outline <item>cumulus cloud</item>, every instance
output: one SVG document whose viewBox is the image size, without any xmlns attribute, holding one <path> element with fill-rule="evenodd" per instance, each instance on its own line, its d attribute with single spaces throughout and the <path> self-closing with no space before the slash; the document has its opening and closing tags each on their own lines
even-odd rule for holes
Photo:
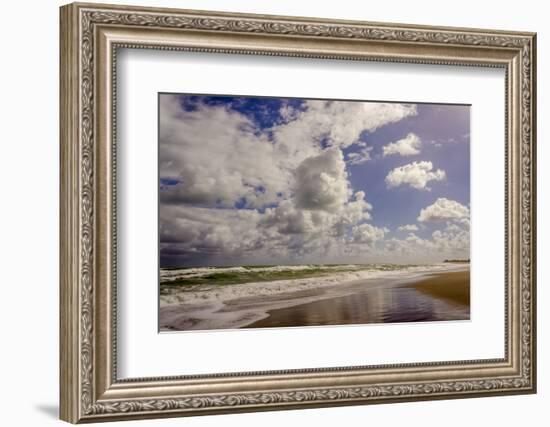
<svg viewBox="0 0 550 427">
<path fill-rule="evenodd" d="M 402 260 L 409 260 L 414 262 L 420 259 L 426 260 L 457 259 L 470 259 L 470 234 L 467 228 L 458 226 L 455 224 L 447 223 L 445 228 L 434 231 L 429 238 L 423 238 L 412 232 L 402 239 L 394 238 L 383 240 L 383 249 L 386 256 L 397 257 Z"/>
<path fill-rule="evenodd" d="M 372 208 L 370 204 L 364 200 L 365 196 L 363 192 L 357 192 L 354 196 L 354 198 L 339 206 L 337 210 L 309 210 L 296 207 L 291 200 L 286 200 L 282 202 L 275 208 L 267 208 L 259 223 L 260 226 L 270 228 L 276 230 L 278 234 L 286 235 L 290 234 L 313 235 L 323 235 L 336 237 L 345 235 L 348 230 L 359 222 L 368 220 L 372 217 L 369 212 Z"/>
<path fill-rule="evenodd" d="M 202 259 L 206 257 L 213 259 L 238 259 L 273 246 L 264 244 L 269 236 L 264 233 L 258 233 L 256 225 L 260 218 L 260 214 L 255 210 L 244 210 L 212 209 L 199 207 L 178 205 L 165 205 L 160 210 L 160 244 L 161 256 L 166 264 L 186 262 L 193 264 L 200 264 Z"/>
<path fill-rule="evenodd" d="M 186 263 L 195 265 L 204 263 L 206 259 L 211 263 L 224 263 L 246 259 L 264 263 L 286 262 L 290 259 L 317 261 L 323 256 L 343 257 L 347 246 L 350 242 L 348 238 L 357 224 L 369 219 L 371 206 L 365 201 L 363 192 L 358 192 L 352 199 L 340 207 L 336 213 L 319 210 L 297 209 L 292 200 L 285 200 L 275 207 L 266 209 L 264 213 L 253 209 L 217 209 L 180 205 L 164 205 L 160 212 L 160 235 L 161 255 L 165 265 Z M 365 227 L 362 240 L 357 239 L 352 243 L 368 245 Z"/>
<path fill-rule="evenodd" d="M 159 102 L 160 114 L 160 176 L 171 180 L 176 184 L 163 187 L 160 199 L 165 203 L 182 203 L 194 205 L 232 207 L 237 203 L 253 208 L 271 205 L 289 197 L 294 171 L 304 160 L 321 154 L 325 147 L 346 147 L 356 142 L 363 131 L 371 131 L 417 113 L 415 105 L 353 102 L 307 101 L 299 108 L 294 108 L 287 103 L 281 106 L 281 120 L 270 129 L 261 129 L 248 117 L 224 105 L 207 105 L 197 102 L 192 109 L 182 108 L 179 96 L 162 95 Z M 366 161 L 370 149 L 364 147 L 359 157 L 353 156 L 356 162 Z"/>
<path fill-rule="evenodd" d="M 392 188 L 404 185 L 408 185 L 419 190 L 431 190 L 427 185 L 430 181 L 443 181 L 446 177 L 446 172 L 440 169 L 433 170 L 433 164 L 429 161 L 419 161 L 395 168 L 389 172 L 385 179 L 388 188 Z"/>
<path fill-rule="evenodd" d="M 442 230 L 437 230 L 432 233 L 432 239 L 437 249 L 447 254 L 455 256 L 458 258 L 469 258 L 470 234 L 468 230 L 447 228 Z"/>
<path fill-rule="evenodd" d="M 365 194 L 363 191 L 359 191 L 354 194 L 354 200 L 349 201 L 337 212 L 337 216 L 334 220 L 334 225 L 337 235 L 344 235 L 346 228 L 363 221 L 370 220 L 371 218 L 369 211 L 372 210 L 372 205 L 365 200 Z"/>
<path fill-rule="evenodd" d="M 398 231 L 407 231 L 411 232 L 418 231 L 418 226 L 414 224 L 407 224 L 398 227 Z"/>
<path fill-rule="evenodd" d="M 286 235 L 289 234 L 305 234 L 313 232 L 322 227 L 325 222 L 325 217 L 321 214 L 314 215 L 311 211 L 296 209 L 291 201 L 285 200 L 279 204 L 276 208 L 268 208 L 260 221 L 260 225 L 267 227 L 274 227 L 278 233 Z"/>
<path fill-rule="evenodd" d="M 459 220 L 459 222 L 466 223 L 469 225 L 469 208 L 456 201 L 445 198 L 438 198 L 433 204 L 421 210 L 417 221 L 424 222 L 431 222 L 451 220 Z"/>
<path fill-rule="evenodd" d="M 296 115 L 296 125 L 307 129 L 312 134 L 318 136 L 326 134 L 333 140 L 335 145 L 346 147 L 354 143 L 363 131 L 373 131 L 385 125 L 399 121 L 406 117 L 417 114 L 416 105 L 409 104 L 387 103 L 345 102 L 331 101 L 309 100 L 306 104 Z"/>
<path fill-rule="evenodd" d="M 187 109 L 178 96 L 164 95 L 160 97 L 159 161 L 161 182 L 160 191 L 160 244 L 162 265 L 235 264 L 249 262 L 271 263 L 306 262 L 368 262 L 376 257 L 383 261 L 402 252 L 414 257 L 423 254 L 436 258 L 445 253 L 458 258 L 460 251 L 466 251 L 469 235 L 469 215 L 451 218 L 435 212 L 435 208 L 427 207 L 420 212 L 419 222 L 441 220 L 445 227 L 435 231 L 430 236 L 410 234 L 404 239 L 388 239 L 388 229 L 371 224 L 373 208 L 364 191 L 353 191 L 347 167 L 371 161 L 371 148 L 364 140 L 364 134 L 418 113 L 414 105 L 352 102 L 308 101 L 301 103 L 284 102 L 277 117 L 271 110 L 262 115 L 262 120 L 274 120 L 268 125 L 260 125 L 257 119 L 223 103 L 195 102 Z M 429 182 L 445 179 L 445 172 L 426 161 L 412 163 L 393 170 L 385 177 L 388 188 L 404 185 L 427 190 Z M 404 139 L 384 147 L 384 155 L 410 155 L 421 146 L 409 133 Z M 399 226 L 398 231 L 414 232 L 419 230 L 415 224 Z M 370 181 L 364 185 L 369 190 Z"/>
<path fill-rule="evenodd" d="M 416 105 L 391 103 L 342 102 L 334 101 L 308 100 L 300 109 L 289 110 L 289 105 L 283 105 L 281 113 L 284 117 L 290 118 L 272 129 L 274 138 L 280 150 L 287 153 L 291 162 L 295 159 L 303 159 L 319 152 L 319 147 L 324 145 L 345 148 L 357 142 L 364 131 L 372 132 L 381 127 L 417 114 Z"/>
<path fill-rule="evenodd" d="M 356 225 L 371 219 L 372 206 L 365 200 L 365 194 L 362 190 L 352 194 L 348 181 L 342 154 L 338 148 L 331 148 L 304 161 L 293 176 L 292 195 L 273 206 L 262 210 L 201 207 L 187 204 L 162 204 L 160 211 L 161 256 L 166 266 L 183 262 L 190 264 L 202 264 L 206 258 L 211 262 L 228 262 L 245 259 L 271 263 L 298 257 L 303 258 L 310 256 L 314 261 L 332 251 L 333 256 L 342 256 L 345 251 L 345 239 Z"/>
<path fill-rule="evenodd" d="M 387 144 L 383 148 L 383 155 L 384 157 L 397 154 L 403 156 L 408 156 L 415 155 L 420 153 L 421 144 L 421 140 L 416 134 L 412 133 L 408 133 L 406 137 L 395 142 Z"/>
<path fill-rule="evenodd" d="M 347 200 L 351 193 L 347 177 L 346 167 L 342 153 L 338 148 L 330 148 L 318 155 L 307 158 L 299 165 L 295 172 L 296 187 L 294 195 L 297 207 L 305 209 L 314 210 L 337 211 Z"/>
<path fill-rule="evenodd" d="M 221 106 L 211 106 L 207 107 L 200 105 L 194 111 L 183 111 L 176 96 L 162 95 L 160 99 L 160 177 L 172 179 L 177 184 L 164 187 L 161 192 L 161 202 L 166 203 L 180 203 L 207 206 L 218 206 L 233 207 L 235 203 L 245 200 L 248 206 L 257 207 L 276 202 L 279 198 L 278 194 L 286 194 L 292 178 L 290 171 L 280 165 L 283 160 L 266 135 L 260 133 L 251 120 L 242 115 Z"/>
<path fill-rule="evenodd" d="M 380 228 L 373 225 L 366 223 L 364 223 L 353 227 L 351 231 L 351 237 L 350 241 L 353 243 L 358 243 L 365 244 L 372 247 L 376 242 L 383 239 L 385 235 L 389 230 L 386 228 Z"/>
</svg>

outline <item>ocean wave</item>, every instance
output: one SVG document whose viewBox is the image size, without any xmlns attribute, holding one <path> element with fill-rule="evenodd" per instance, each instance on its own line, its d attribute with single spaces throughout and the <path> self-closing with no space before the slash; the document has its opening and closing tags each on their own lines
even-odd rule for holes
<svg viewBox="0 0 550 427">
<path fill-rule="evenodd" d="M 409 266 L 392 270 L 378 268 L 374 266 L 346 266 L 346 270 L 339 266 L 325 266 L 326 271 L 337 270 L 332 274 L 328 274 L 318 277 L 310 277 L 226 285 L 210 285 L 206 284 L 194 285 L 187 285 L 171 288 L 161 294 L 160 299 L 161 306 L 180 304 L 196 306 L 224 303 L 254 297 L 271 297 L 284 294 L 301 292 L 316 289 L 340 286 L 361 280 L 372 280 L 384 278 L 392 279 L 399 278 L 406 279 L 412 275 L 431 272 L 446 271 L 464 268 L 464 266 L 458 264 L 452 265 L 442 263 L 428 266 Z M 217 272 L 245 272 L 251 269 L 246 267 L 226 267 L 222 268 L 204 267 L 204 268 L 173 270 L 162 270 L 173 274 L 164 277 L 169 280 L 177 280 L 176 278 L 200 277 Z M 294 270 L 319 269 L 320 266 L 306 266 L 253 267 L 253 271 L 284 271 L 290 269 Z"/>
<path fill-rule="evenodd" d="M 236 273 L 259 272 L 264 272 L 268 273 L 273 272 L 298 271 L 319 270 L 326 270 L 326 271 L 346 269 L 359 269 L 364 268 L 366 266 L 350 264 L 348 265 L 331 265 L 327 266 L 321 265 L 283 265 L 279 266 L 251 267 L 238 266 L 230 267 L 201 267 L 177 269 L 161 269 L 160 272 L 161 281 L 171 281 L 181 279 L 194 278 L 207 276 L 216 273 Z"/>
</svg>

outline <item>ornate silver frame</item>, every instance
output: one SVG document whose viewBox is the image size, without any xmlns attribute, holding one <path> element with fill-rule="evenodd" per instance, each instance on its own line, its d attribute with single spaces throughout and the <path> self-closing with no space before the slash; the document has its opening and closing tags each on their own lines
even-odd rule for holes
<svg viewBox="0 0 550 427">
<path fill-rule="evenodd" d="M 61 7 L 61 28 L 60 133 L 61 137 L 60 350 L 61 418 L 71 423 L 265 410 L 481 396 L 536 392 L 535 290 L 536 269 L 535 104 L 536 35 L 532 33 L 361 22 L 89 4 L 73 4 Z M 245 373 L 186 377 L 119 380 L 116 374 L 116 261 L 115 156 L 116 51 L 120 47 L 324 58 L 499 67 L 506 69 L 506 177 L 506 284 L 505 355 L 504 359 Z"/>
</svg>

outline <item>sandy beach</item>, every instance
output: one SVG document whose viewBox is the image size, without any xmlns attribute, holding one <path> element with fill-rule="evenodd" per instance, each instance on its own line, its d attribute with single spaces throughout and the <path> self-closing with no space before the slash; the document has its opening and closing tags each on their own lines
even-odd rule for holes
<svg viewBox="0 0 550 427">
<path fill-rule="evenodd" d="M 423 280 L 410 285 L 408 285 L 419 291 L 444 300 L 460 305 L 470 306 L 470 269 L 462 271 L 449 272 L 442 274 L 436 274 Z"/>
<path fill-rule="evenodd" d="M 467 291 L 469 301 L 469 270 L 459 272 L 447 272 L 438 274 L 433 277 L 413 279 L 413 282 L 393 283 L 383 288 L 363 290 L 358 289 L 354 293 L 336 298 L 320 300 L 301 305 L 269 311 L 267 317 L 257 322 L 246 326 L 252 328 L 294 326 L 298 325 L 307 326 L 382 323 L 416 322 L 425 321 L 462 320 L 469 320 L 469 304 L 461 304 Z"/>
<path fill-rule="evenodd" d="M 160 331 L 173 331 L 331 325 L 456 320 L 469 320 L 469 264 L 439 264 L 429 266 L 412 266 L 405 268 L 352 268 L 323 271 L 319 277 L 316 272 L 308 272 L 315 277 L 222 285 L 208 285 L 204 284 L 166 287 L 161 294 L 159 314 Z M 183 273 L 170 271 L 165 274 L 172 280 L 181 280 Z M 185 271 L 185 277 L 192 275 L 194 281 L 198 281 L 202 271 Z M 301 269 L 293 267 L 293 274 Z M 271 275 L 272 267 L 265 268 Z M 230 273 L 224 272 L 224 280 Z"/>
</svg>

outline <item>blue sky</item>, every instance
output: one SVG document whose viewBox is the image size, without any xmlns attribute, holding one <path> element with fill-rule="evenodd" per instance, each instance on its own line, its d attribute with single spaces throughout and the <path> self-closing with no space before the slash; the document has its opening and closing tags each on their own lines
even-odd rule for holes
<svg viewBox="0 0 550 427">
<path fill-rule="evenodd" d="M 418 115 L 406 118 L 399 122 L 379 129 L 371 134 L 366 132 L 362 137 L 373 147 L 373 161 L 367 164 L 349 166 L 350 182 L 354 188 L 364 188 L 369 196 L 369 200 L 374 206 L 374 223 L 392 229 L 401 224 L 414 224 L 419 211 L 433 201 L 436 195 L 442 195 L 457 201 L 464 205 L 470 205 L 470 182 L 469 107 L 465 106 L 423 104 L 417 105 Z M 431 191 L 415 191 L 409 187 L 401 187 L 389 190 L 385 184 L 384 179 L 389 170 L 414 160 L 428 160 L 446 172 L 446 180 L 430 184 Z M 382 147 L 389 141 L 395 141 L 405 136 L 410 131 L 419 136 L 424 143 L 419 154 L 405 157 L 397 156 L 382 157 Z M 427 235 L 434 227 L 428 227 L 419 234 Z"/>
<path fill-rule="evenodd" d="M 161 266 L 330 263 L 409 262 L 435 262 L 447 258 L 469 258 L 470 146 L 470 107 L 462 105 L 426 104 L 276 98 L 159 94 L 160 238 Z"/>
</svg>

